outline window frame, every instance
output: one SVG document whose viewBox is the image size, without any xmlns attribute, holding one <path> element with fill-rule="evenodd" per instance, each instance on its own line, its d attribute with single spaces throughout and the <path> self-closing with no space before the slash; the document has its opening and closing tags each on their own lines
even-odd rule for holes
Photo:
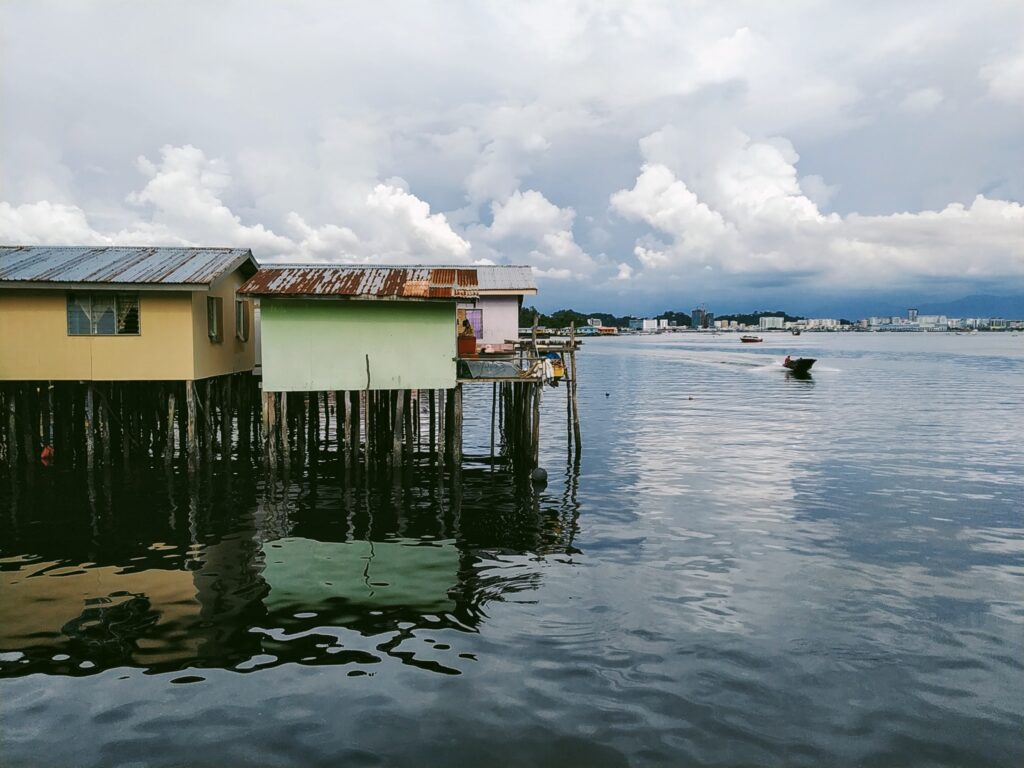
<svg viewBox="0 0 1024 768">
<path fill-rule="evenodd" d="M 65 310 L 66 320 L 66 335 L 70 337 L 136 337 L 142 335 L 141 320 L 141 298 L 139 292 L 121 291 L 67 291 L 66 296 Z M 93 315 L 93 303 L 97 297 L 102 298 L 104 302 L 111 301 L 113 306 L 114 318 L 113 330 L 109 332 L 101 332 L 96 329 L 96 320 Z M 137 330 L 132 332 L 119 330 L 119 322 L 121 302 L 129 299 L 133 300 L 135 304 Z M 84 332 L 76 332 L 72 330 L 71 313 L 73 300 L 83 309 L 88 325 L 88 330 Z"/>
<path fill-rule="evenodd" d="M 237 298 L 235 300 L 235 339 L 247 344 L 251 335 L 251 313 L 248 300 Z"/>
<path fill-rule="evenodd" d="M 218 296 L 207 296 L 206 307 L 207 305 L 207 333 L 210 343 L 218 344 L 223 342 L 223 298 Z"/>
</svg>

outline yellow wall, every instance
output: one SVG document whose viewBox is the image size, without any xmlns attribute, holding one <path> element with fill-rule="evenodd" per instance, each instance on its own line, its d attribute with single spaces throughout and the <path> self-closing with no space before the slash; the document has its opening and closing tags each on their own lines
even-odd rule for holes
<svg viewBox="0 0 1024 768">
<path fill-rule="evenodd" d="M 140 292 L 140 334 L 136 336 L 70 336 L 67 331 L 67 290 L 0 290 L 0 380 L 184 380 L 192 377 L 193 367 L 192 355 L 190 297 L 186 293 Z"/>
<path fill-rule="evenodd" d="M 249 324 L 249 337 L 247 343 L 237 340 L 235 322 L 235 292 L 244 280 L 238 271 L 224 279 L 209 292 L 196 293 L 192 299 L 193 321 L 193 341 L 195 380 L 223 374 L 252 370 L 255 364 L 254 321 L 252 307 L 252 299 L 248 300 Z M 208 335 L 207 296 L 220 296 L 223 300 L 223 340 L 218 343 L 211 342 Z"/>
<path fill-rule="evenodd" d="M 237 271 L 216 285 L 210 294 L 205 291 L 187 292 L 139 291 L 140 309 L 140 334 L 136 336 L 71 336 L 67 332 L 66 290 L 0 289 L 0 381 L 83 380 L 107 381 L 148 380 L 191 380 L 253 369 L 255 347 L 250 304 L 250 334 L 248 343 L 239 342 L 235 335 L 234 294 L 243 277 Z M 208 339 L 206 300 L 207 295 L 218 295 L 224 299 L 224 321 L 223 342 L 215 344 Z"/>
</svg>

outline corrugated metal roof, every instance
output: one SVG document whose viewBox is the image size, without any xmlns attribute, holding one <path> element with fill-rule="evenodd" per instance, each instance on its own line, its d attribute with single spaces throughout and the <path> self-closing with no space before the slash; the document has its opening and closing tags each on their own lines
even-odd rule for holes
<svg viewBox="0 0 1024 768">
<path fill-rule="evenodd" d="M 185 285 L 209 285 L 224 273 L 237 267 L 252 257 L 250 249 L 227 248 L 153 247 L 76 247 L 20 246 L 16 247 L 0 247 L 0 282 L 32 282 L 69 284 L 86 283 Z"/>
<path fill-rule="evenodd" d="M 276 295 L 376 299 L 433 299 L 474 298 L 478 295 L 476 270 L 471 268 L 394 267 L 373 267 L 330 265 L 293 265 L 289 266 L 266 266 L 241 286 L 238 293 L 259 296 L 272 296 Z"/>
<path fill-rule="evenodd" d="M 496 265 L 481 265 L 473 268 L 477 271 L 478 283 L 480 291 L 536 292 L 537 288 L 532 269 L 528 266 Z"/>
<path fill-rule="evenodd" d="M 510 265 L 436 266 L 428 265 L 399 265 L 406 269 L 432 269 L 436 270 L 445 269 L 473 269 L 477 275 L 477 286 L 480 292 L 535 293 L 537 288 L 531 266 Z M 368 268 L 354 265 L 353 268 Z"/>
</svg>

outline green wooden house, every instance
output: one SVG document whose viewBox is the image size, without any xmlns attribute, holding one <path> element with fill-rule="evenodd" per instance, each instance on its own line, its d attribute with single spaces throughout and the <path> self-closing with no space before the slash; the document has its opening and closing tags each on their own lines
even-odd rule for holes
<svg viewBox="0 0 1024 768">
<path fill-rule="evenodd" d="M 259 299 L 261 359 L 264 392 L 449 389 L 456 385 L 457 303 L 478 297 L 476 269 L 400 267 L 301 266 L 266 266 L 240 287 L 239 294 Z"/>
</svg>

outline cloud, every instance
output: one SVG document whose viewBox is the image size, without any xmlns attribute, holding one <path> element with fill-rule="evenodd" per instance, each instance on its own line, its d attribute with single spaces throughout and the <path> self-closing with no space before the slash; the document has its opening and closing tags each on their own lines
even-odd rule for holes
<svg viewBox="0 0 1024 768">
<path fill-rule="evenodd" d="M 620 190 L 609 197 L 612 211 L 627 219 L 644 222 L 653 231 L 638 238 L 633 251 L 641 270 L 630 274 L 634 283 L 656 289 L 667 277 L 694 276 L 697 269 L 731 275 L 752 285 L 769 285 L 781 275 L 822 288 L 871 289 L 910 285 L 923 278 L 1024 278 L 1024 208 L 1018 203 L 977 196 L 969 206 L 954 202 L 940 210 L 877 216 L 823 214 L 802 189 L 796 167 L 798 157 L 789 142 L 778 138 L 757 142 L 735 135 L 732 144 L 720 144 L 718 155 L 688 166 L 712 204 L 701 199 L 673 170 L 661 163 L 645 163 L 632 188 Z M 647 145 L 665 156 L 663 143 L 656 141 Z"/>
<path fill-rule="evenodd" d="M 8 202 L 0 202 L 0 238 L 4 243 L 36 245 L 69 244 L 99 245 L 111 243 L 109 239 L 92 230 L 84 211 L 76 206 L 41 201 L 12 207 Z"/>
<path fill-rule="evenodd" d="M 980 78 L 986 83 L 989 92 L 993 97 L 1011 104 L 1024 104 L 1024 49 L 1013 55 L 996 62 L 983 66 L 980 71 Z"/>
<path fill-rule="evenodd" d="M 477 226 L 468 230 L 472 236 L 498 250 L 510 261 L 524 261 L 535 265 L 537 275 L 560 280 L 585 277 L 594 273 L 597 268 L 595 260 L 581 248 L 575 240 L 573 229 L 576 212 L 571 208 L 561 208 L 550 201 L 537 190 L 516 191 L 503 201 L 494 201 L 491 206 L 492 222 L 488 227 Z"/>
<path fill-rule="evenodd" d="M 302 13 L 279 4 L 245 4 L 244 15 L 213 4 L 182 5 L 161 0 L 131 5 L 115 17 L 87 3 L 70 10 L 41 1 L 2 5 L 4 60 L 0 82 L 5 108 L 0 140 L 0 236 L 10 242 L 220 243 L 252 246 L 261 258 L 379 262 L 534 263 L 545 280 L 572 280 L 573 302 L 727 293 L 753 302 L 767 283 L 806 291 L 838 284 L 877 285 L 883 273 L 910 285 L 960 270 L 963 284 L 1016 274 L 1015 208 L 1024 198 L 1017 168 L 1024 167 L 1024 53 L 1012 31 L 1024 27 L 1024 5 L 977 4 L 968 25 L 956 5 L 846 4 L 780 9 L 765 5 L 571 0 L 557 4 L 480 2 L 443 15 L 430 3 L 344 5 L 304 1 Z M 541 293 L 540 302 L 559 302 L 564 292 Z"/>
<path fill-rule="evenodd" d="M 941 89 L 933 87 L 927 87 L 912 91 L 906 95 L 900 103 L 900 108 L 905 112 L 917 114 L 923 114 L 931 112 L 940 104 L 943 102 L 945 97 Z"/>
<path fill-rule="evenodd" d="M 430 206 L 406 190 L 401 179 L 375 184 L 367 191 L 356 211 L 345 216 L 353 225 L 330 223 L 312 227 L 298 212 L 290 211 L 285 218 L 287 234 L 279 234 L 258 223 L 246 224 L 221 199 L 230 191 L 234 181 L 224 160 L 208 158 L 202 150 L 190 145 L 179 147 L 163 146 L 158 162 L 139 156 L 135 165 L 146 180 L 142 188 L 126 195 L 128 222 L 118 229 L 102 231 L 91 224 L 89 215 L 80 207 L 43 201 L 15 206 L 0 202 L 0 237 L 4 242 L 34 244 L 212 245 L 251 248 L 260 260 L 298 259 L 378 263 L 443 262 L 469 263 L 470 243 L 452 230 L 443 214 L 430 212 Z"/>
</svg>

